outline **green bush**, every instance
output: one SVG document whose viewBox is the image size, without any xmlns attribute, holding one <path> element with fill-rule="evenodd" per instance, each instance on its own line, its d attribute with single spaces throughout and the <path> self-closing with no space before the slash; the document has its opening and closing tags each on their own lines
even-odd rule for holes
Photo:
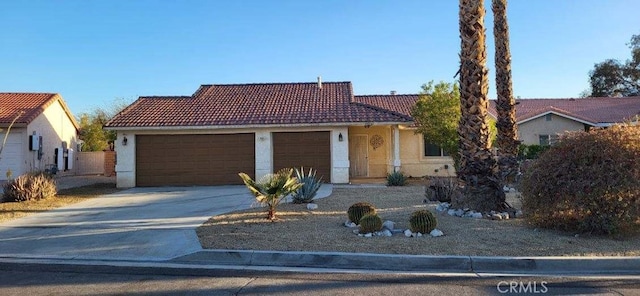
<svg viewBox="0 0 640 296">
<path fill-rule="evenodd" d="M 376 214 L 374 214 L 370 213 L 363 216 L 359 221 L 359 233 L 363 234 L 376 232 L 381 230 L 382 228 L 383 223 L 381 218 Z"/>
<path fill-rule="evenodd" d="M 401 172 L 396 172 L 394 171 L 393 173 L 387 174 L 387 186 L 403 186 L 406 184 L 408 177 L 406 176 Z"/>
<path fill-rule="evenodd" d="M 529 222 L 535 226 L 581 233 L 624 235 L 640 230 L 640 143 L 640 126 L 619 125 L 604 129 L 594 129 L 589 132 L 575 132 L 564 135 L 557 144 L 541 155 L 526 172 L 523 178 L 521 188 L 523 200 L 523 209 Z"/>
<path fill-rule="evenodd" d="M 40 200 L 55 197 L 57 190 L 54 179 L 50 176 L 41 172 L 37 172 L 35 173 L 30 173 L 19 176 L 16 178 L 8 181 L 4 186 L 4 192 L 2 200 L 5 202 L 19 202 L 33 200 Z"/>
<path fill-rule="evenodd" d="M 413 212 L 410 218 L 410 228 L 412 232 L 416 233 L 429 234 L 433 230 L 434 230 L 437 225 L 437 220 L 434 214 L 428 210 L 419 210 L 414 212 Z"/>
<path fill-rule="evenodd" d="M 549 145 L 538 145 L 534 144 L 532 145 L 520 144 L 518 147 L 518 157 L 521 159 L 537 159 L 543 152 L 547 151 L 550 147 Z"/>
<path fill-rule="evenodd" d="M 299 168 L 301 169 L 295 168 L 295 174 L 298 181 L 302 185 L 297 191 L 292 194 L 293 199 L 293 203 L 299 204 L 304 203 L 311 203 L 317 192 L 322 184 L 322 177 L 316 179 L 316 171 L 310 168 L 306 174 L 303 167 Z"/>
<path fill-rule="evenodd" d="M 349 220 L 352 222 L 357 224 L 364 215 L 369 214 L 376 214 L 376 212 L 375 208 L 372 204 L 365 202 L 358 202 L 349 207 L 347 212 Z"/>
</svg>

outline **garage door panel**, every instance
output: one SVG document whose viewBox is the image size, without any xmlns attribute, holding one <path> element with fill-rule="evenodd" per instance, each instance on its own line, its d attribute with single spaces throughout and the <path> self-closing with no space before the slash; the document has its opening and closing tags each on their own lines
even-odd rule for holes
<svg viewBox="0 0 640 296">
<path fill-rule="evenodd" d="M 226 134 L 224 135 L 143 135 L 137 136 L 136 153 L 136 180 L 137 186 L 174 186 L 242 184 L 241 179 L 237 176 L 238 172 L 245 172 L 253 177 L 255 170 L 255 134 Z"/>
<path fill-rule="evenodd" d="M 330 132 L 294 132 L 290 133 L 273 133 L 273 148 L 274 168 L 276 171 L 283 168 L 287 168 L 304 166 L 306 168 L 310 167 L 317 170 L 317 175 L 323 177 L 324 182 L 330 182 L 331 174 Z"/>
</svg>

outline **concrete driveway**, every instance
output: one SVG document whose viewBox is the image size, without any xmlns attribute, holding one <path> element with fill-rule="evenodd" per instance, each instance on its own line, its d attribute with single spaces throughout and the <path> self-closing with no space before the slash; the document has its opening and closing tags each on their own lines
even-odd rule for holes
<svg viewBox="0 0 640 296">
<path fill-rule="evenodd" d="M 29 258 L 162 261 L 202 250 L 195 232 L 196 228 L 212 216 L 251 207 L 255 200 L 244 186 L 216 186 L 214 187 L 186 187 L 136 188 L 92 199 L 84 202 L 0 224 L 0 257 Z M 327 197 L 331 192 L 331 185 L 323 185 L 317 197 Z"/>
</svg>

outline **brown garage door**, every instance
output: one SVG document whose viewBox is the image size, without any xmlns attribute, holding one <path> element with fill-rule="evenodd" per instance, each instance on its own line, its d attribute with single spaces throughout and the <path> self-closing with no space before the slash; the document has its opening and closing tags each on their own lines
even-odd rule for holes
<svg viewBox="0 0 640 296">
<path fill-rule="evenodd" d="M 194 135 L 136 135 L 136 186 L 176 186 L 209 185 L 243 184 L 238 175 L 239 172 L 245 172 L 254 178 L 255 166 L 255 136 L 252 134 Z"/>
<path fill-rule="evenodd" d="M 304 166 L 306 168 L 312 167 L 317 170 L 317 176 L 323 176 L 323 181 L 327 183 L 331 181 L 331 165 L 330 136 L 330 132 L 284 132 L 282 133 L 273 133 L 273 154 L 274 168 L 276 171 L 283 168 L 288 168 Z"/>
</svg>

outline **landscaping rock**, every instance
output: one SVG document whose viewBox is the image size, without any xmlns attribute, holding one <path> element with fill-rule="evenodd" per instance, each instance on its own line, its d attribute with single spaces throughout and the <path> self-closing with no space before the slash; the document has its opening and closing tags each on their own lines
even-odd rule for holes
<svg viewBox="0 0 640 296">
<path fill-rule="evenodd" d="M 524 216 L 522 215 L 524 215 L 522 210 L 517 210 L 515 214 L 516 219 L 517 218 L 520 218 Z"/>
<path fill-rule="evenodd" d="M 307 203 L 307 209 L 310 210 L 314 210 L 318 208 L 318 205 L 313 203 L 309 203 L 308 205 Z"/>
<path fill-rule="evenodd" d="M 479 219 L 483 218 L 483 217 L 482 213 L 477 212 L 473 212 L 469 217 Z"/>
<path fill-rule="evenodd" d="M 352 228 L 357 227 L 357 224 L 354 223 L 348 220 L 347 220 L 344 225 L 347 227 Z"/>
<path fill-rule="evenodd" d="M 368 233 L 363 236 L 365 237 L 371 237 L 374 235 L 372 233 Z"/>
<path fill-rule="evenodd" d="M 411 230 L 408 229 L 404 231 L 404 235 L 407 237 L 411 237 L 412 235 L 412 234 Z"/>
<path fill-rule="evenodd" d="M 390 230 L 394 230 L 395 223 L 392 221 L 386 220 L 388 221 L 384 221 L 384 223 L 382 225 L 382 229 L 386 229 L 392 231 Z"/>
<path fill-rule="evenodd" d="M 447 214 L 451 216 L 455 216 L 456 210 L 452 209 L 449 209 L 447 212 Z"/>
<path fill-rule="evenodd" d="M 444 235 L 442 231 L 437 229 L 435 229 L 431 231 L 430 234 L 433 237 L 439 237 Z"/>
<path fill-rule="evenodd" d="M 462 217 L 464 215 L 465 211 L 463 209 L 459 209 L 455 211 L 455 216 L 460 217 Z"/>
<path fill-rule="evenodd" d="M 503 219 L 501 215 L 497 213 L 493 213 L 495 214 L 491 214 L 491 219 L 494 220 L 501 220 Z"/>
<path fill-rule="evenodd" d="M 391 237 L 393 235 L 391 231 L 387 229 L 386 229 L 381 232 L 381 236 Z"/>
<path fill-rule="evenodd" d="M 445 202 L 438 204 L 437 208 L 436 206 L 436 211 L 441 212 L 443 212 L 449 209 L 450 205 L 449 203 Z"/>
</svg>

